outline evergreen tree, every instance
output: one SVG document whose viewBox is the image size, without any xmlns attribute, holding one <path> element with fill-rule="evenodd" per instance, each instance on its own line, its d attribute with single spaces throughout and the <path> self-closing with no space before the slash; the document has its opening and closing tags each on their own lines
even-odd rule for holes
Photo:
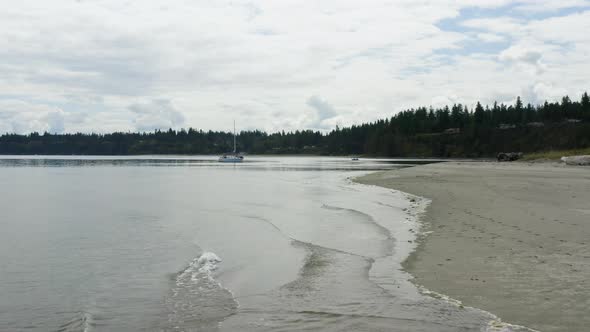
<svg viewBox="0 0 590 332">
<path fill-rule="evenodd" d="M 585 92 L 582 97 L 581 101 L 582 117 L 582 118 L 586 120 L 590 120 L 590 98 L 587 92 Z"/>
<path fill-rule="evenodd" d="M 518 111 L 522 111 L 523 109 L 523 104 L 520 96 L 518 96 L 515 104 L 515 109 Z"/>
<path fill-rule="evenodd" d="M 477 103 L 474 114 L 474 122 L 478 125 L 480 125 L 484 123 L 485 117 L 485 112 L 483 107 L 480 102 L 477 102 Z"/>
</svg>

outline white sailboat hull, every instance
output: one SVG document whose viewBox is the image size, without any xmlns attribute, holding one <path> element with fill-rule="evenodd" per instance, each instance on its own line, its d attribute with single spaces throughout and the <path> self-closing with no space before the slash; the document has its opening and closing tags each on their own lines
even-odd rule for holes
<svg viewBox="0 0 590 332">
<path fill-rule="evenodd" d="M 219 157 L 218 161 L 220 162 L 229 163 L 239 163 L 243 161 L 244 157 L 238 154 L 236 148 L 236 139 L 235 120 L 234 123 L 233 144 L 233 153 L 231 154 L 226 154 L 220 157 Z"/>
<path fill-rule="evenodd" d="M 243 157 L 239 156 L 221 156 L 223 157 L 219 157 L 218 161 L 220 162 L 229 163 L 239 163 L 243 161 Z"/>
</svg>

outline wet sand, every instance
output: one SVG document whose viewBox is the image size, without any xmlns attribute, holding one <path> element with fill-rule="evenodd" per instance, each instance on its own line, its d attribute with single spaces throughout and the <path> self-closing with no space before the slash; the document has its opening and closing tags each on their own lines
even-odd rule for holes
<svg viewBox="0 0 590 332">
<path fill-rule="evenodd" d="M 465 304 L 494 313 L 506 321 L 543 331 L 588 331 L 590 320 L 590 169 L 549 163 L 515 163 L 503 164 L 487 162 L 447 162 L 373 174 L 357 179 L 361 183 L 383 186 L 431 199 L 431 203 L 422 219 L 422 231 L 427 234 L 420 242 L 418 249 L 405 261 L 404 268 L 415 277 L 414 282 L 430 290 L 447 295 Z"/>
</svg>

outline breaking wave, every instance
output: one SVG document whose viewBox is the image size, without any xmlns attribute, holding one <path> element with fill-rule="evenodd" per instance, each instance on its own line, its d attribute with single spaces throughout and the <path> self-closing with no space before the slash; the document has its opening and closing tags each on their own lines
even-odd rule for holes
<svg viewBox="0 0 590 332">
<path fill-rule="evenodd" d="M 168 320 L 162 331 L 207 331 L 216 330 L 220 322 L 237 311 L 238 305 L 231 292 L 214 279 L 214 275 L 217 270 L 221 260 L 215 253 L 205 252 L 196 258 L 182 271 L 175 276 L 170 293 L 166 300 L 166 305 L 168 309 Z"/>
<path fill-rule="evenodd" d="M 93 326 L 95 325 L 93 317 L 90 313 L 86 312 L 79 312 L 72 319 L 65 323 L 59 326 L 55 331 L 58 332 L 87 332 L 91 331 Z"/>
</svg>

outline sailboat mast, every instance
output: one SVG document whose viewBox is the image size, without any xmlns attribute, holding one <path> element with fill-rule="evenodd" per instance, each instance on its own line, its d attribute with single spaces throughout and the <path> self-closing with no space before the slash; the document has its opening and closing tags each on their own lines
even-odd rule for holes
<svg viewBox="0 0 590 332">
<path fill-rule="evenodd" d="M 234 121 L 234 147 L 233 152 L 235 155 L 236 151 L 236 134 L 235 123 L 235 119 Z"/>
</svg>

